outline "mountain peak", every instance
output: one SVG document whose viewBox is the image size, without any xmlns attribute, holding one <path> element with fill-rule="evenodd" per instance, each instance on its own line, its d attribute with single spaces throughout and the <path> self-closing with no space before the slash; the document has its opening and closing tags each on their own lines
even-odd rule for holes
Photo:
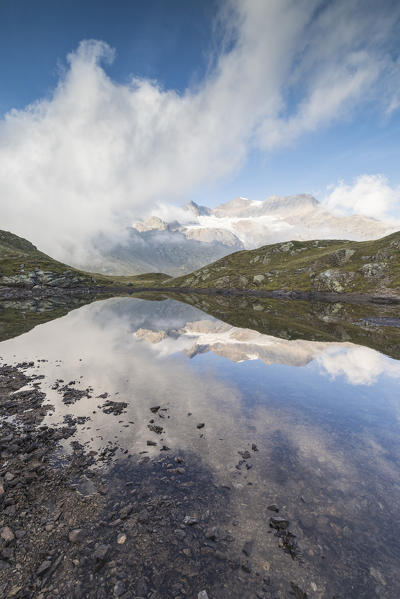
<svg viewBox="0 0 400 599">
<path fill-rule="evenodd" d="M 205 215 L 209 215 L 210 214 L 210 210 L 208 207 L 200 205 L 193 201 L 189 202 L 183 206 L 184 209 L 189 211 L 196 215 L 197 216 Z"/>
<path fill-rule="evenodd" d="M 263 206 L 265 210 L 279 212 L 281 211 L 305 209 L 317 209 L 320 205 L 319 201 L 314 198 L 311 194 L 297 194 L 299 195 L 286 196 L 282 197 L 274 195 L 270 196 L 264 201 Z"/>
</svg>

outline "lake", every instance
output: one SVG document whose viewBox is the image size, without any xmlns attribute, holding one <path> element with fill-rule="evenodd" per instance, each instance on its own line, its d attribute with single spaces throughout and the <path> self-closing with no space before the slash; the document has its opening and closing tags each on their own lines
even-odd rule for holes
<svg viewBox="0 0 400 599">
<path fill-rule="evenodd" d="M 205 588 L 209 598 L 230 597 L 395 597 L 399 594 L 400 524 L 400 331 L 398 317 L 386 308 L 243 298 L 205 298 L 198 295 L 180 299 L 154 296 L 104 299 L 53 315 L 52 306 L 38 314 L 37 307 L 12 305 L 2 312 L 4 339 L 0 344 L 1 364 L 15 365 L 28 362 L 23 371 L 33 378 L 25 389 L 39 388 L 45 395 L 45 408 L 37 425 L 57 428 L 73 419 L 74 435 L 63 439 L 52 458 L 52 469 L 61 468 L 76 447 L 95 458 L 89 469 L 100 472 L 108 492 L 107 501 L 122 504 L 132 490 L 146 489 L 143 506 L 155 496 L 174 502 L 170 513 L 184 505 L 182 514 L 195 521 L 169 521 L 160 507 L 161 520 L 156 526 L 151 519 L 156 509 L 151 507 L 150 524 L 158 530 L 160 551 L 155 551 L 143 537 L 148 521 L 140 522 L 140 504 L 137 519 L 124 529 L 133 544 L 129 551 L 141 550 L 151 564 L 143 566 L 144 596 L 191 597 Z M 89 499 L 94 492 L 91 476 L 76 481 L 76 490 Z M 88 577 L 82 588 L 90 583 L 93 595 L 94 581 Z M 129 592 L 129 581 L 124 578 L 125 592 Z"/>
</svg>

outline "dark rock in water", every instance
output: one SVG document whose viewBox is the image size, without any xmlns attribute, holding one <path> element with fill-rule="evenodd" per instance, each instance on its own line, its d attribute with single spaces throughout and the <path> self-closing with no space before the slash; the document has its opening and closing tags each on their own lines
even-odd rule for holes
<svg viewBox="0 0 400 599">
<path fill-rule="evenodd" d="M 241 566 L 242 570 L 247 573 L 251 573 L 252 567 L 251 569 L 251 565 L 249 561 L 246 561 L 241 564 Z"/>
<path fill-rule="evenodd" d="M 168 446 L 164 445 L 163 445 L 160 450 L 161 451 L 170 451 L 170 448 Z"/>
<path fill-rule="evenodd" d="M 197 426 L 198 429 L 201 429 L 205 427 L 205 423 L 198 423 Z"/>
<path fill-rule="evenodd" d="M 156 446 L 157 444 L 157 442 L 151 440 L 147 440 L 147 446 Z"/>
<path fill-rule="evenodd" d="M 116 402 L 111 400 L 107 400 L 102 407 L 102 411 L 106 414 L 121 415 L 127 407 L 129 405 L 125 402 Z"/>
<path fill-rule="evenodd" d="M 291 587 L 293 591 L 293 593 L 296 598 L 297 599 L 308 599 L 308 597 L 307 593 L 302 590 L 299 586 L 292 582 L 291 583 Z"/>
<path fill-rule="evenodd" d="M 148 425 L 149 430 L 156 433 L 157 434 L 161 434 L 163 431 L 163 427 L 157 425 L 151 424 Z"/>
<path fill-rule="evenodd" d="M 246 451 L 239 451 L 238 454 L 241 455 L 244 460 L 250 459 L 251 455 L 248 450 L 244 450 Z"/>
<path fill-rule="evenodd" d="M 276 504 L 272 504 L 268 506 L 267 509 L 274 512 L 278 513 L 279 511 L 279 509 L 277 505 Z"/>
<path fill-rule="evenodd" d="M 154 407 L 150 407 L 150 411 L 153 413 L 157 413 L 160 408 L 160 406 L 152 406 Z"/>
<path fill-rule="evenodd" d="M 279 544 L 282 549 L 291 556 L 293 560 L 299 557 L 300 553 L 298 545 L 296 541 L 296 536 L 288 530 L 278 530 L 276 534 L 279 538 Z"/>
<path fill-rule="evenodd" d="M 254 543 L 254 541 L 250 540 L 248 541 L 246 541 L 242 549 L 242 551 L 245 555 L 249 557 L 251 554 L 253 549 Z"/>
<path fill-rule="evenodd" d="M 258 448 L 256 444 L 254 443 L 253 443 L 251 448 L 254 452 L 258 451 Z"/>
<path fill-rule="evenodd" d="M 271 517 L 270 520 L 270 526 L 278 530 L 283 530 L 287 529 L 289 525 L 289 521 L 285 518 L 276 516 L 277 517 Z"/>
</svg>

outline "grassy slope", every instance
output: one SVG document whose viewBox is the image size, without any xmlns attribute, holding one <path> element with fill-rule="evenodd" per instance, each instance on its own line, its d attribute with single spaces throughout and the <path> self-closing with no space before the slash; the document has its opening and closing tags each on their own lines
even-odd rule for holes
<svg viewBox="0 0 400 599">
<path fill-rule="evenodd" d="M 0 231 L 0 275 L 9 276 L 17 275 L 23 272 L 27 273 L 36 270 L 50 271 L 56 274 L 61 275 L 67 271 L 71 272 L 84 278 L 81 284 L 88 285 L 106 286 L 125 285 L 129 285 L 142 287 L 158 285 L 169 276 L 162 273 L 150 273 L 136 276 L 118 277 L 109 276 L 93 273 L 83 272 L 73 268 L 53 259 L 40 251 L 30 242 L 18 236 L 6 231 Z"/>
<path fill-rule="evenodd" d="M 171 287 L 206 288 L 226 288 L 272 290 L 293 290 L 396 295 L 400 295 L 400 231 L 378 240 L 363 242 L 336 240 L 309 241 L 303 242 L 295 241 L 264 246 L 258 249 L 240 251 L 227 256 L 188 275 L 167 280 L 164 284 Z"/>
</svg>

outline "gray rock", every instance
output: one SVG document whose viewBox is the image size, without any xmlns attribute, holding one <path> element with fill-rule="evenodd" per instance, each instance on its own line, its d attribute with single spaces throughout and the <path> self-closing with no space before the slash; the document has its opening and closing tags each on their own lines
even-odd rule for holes
<svg viewBox="0 0 400 599">
<path fill-rule="evenodd" d="M 219 532 L 216 526 L 211 528 L 207 529 L 205 533 L 205 537 L 213 541 L 217 541 L 217 540 L 219 536 Z"/>
<path fill-rule="evenodd" d="M 242 549 L 242 552 L 248 557 L 250 556 L 253 550 L 254 541 L 250 540 L 248 541 L 246 541 Z"/>
<path fill-rule="evenodd" d="M 192 526 L 198 523 L 198 520 L 194 517 L 193 517 L 186 515 L 184 518 L 183 522 L 185 525 Z"/>
<path fill-rule="evenodd" d="M 0 538 L 7 544 L 12 542 L 15 538 L 15 536 L 12 530 L 7 526 L 4 527 L 0 529 Z"/>
<path fill-rule="evenodd" d="M 289 521 L 286 519 L 282 517 L 275 516 L 270 518 L 270 526 L 278 530 L 283 530 L 287 529 L 289 525 Z"/>
<path fill-rule="evenodd" d="M 120 597 L 121 596 L 125 593 L 126 589 L 126 588 L 123 582 L 119 581 L 115 584 L 115 585 L 113 589 L 114 594 L 116 597 Z"/>
<path fill-rule="evenodd" d="M 208 599 L 208 595 L 206 591 L 207 590 L 203 590 L 198 593 L 198 599 Z"/>
<path fill-rule="evenodd" d="M 93 554 L 94 559 L 99 562 L 104 561 L 107 557 L 110 547 L 109 545 L 101 544 L 100 544 L 95 550 Z"/>
<path fill-rule="evenodd" d="M 43 561 L 36 572 L 36 575 L 40 577 L 41 576 L 51 567 L 51 561 L 46 560 L 44 561 Z"/>
<path fill-rule="evenodd" d="M 75 529 L 71 531 L 70 530 L 68 537 L 70 542 L 76 544 L 81 543 L 84 537 L 83 530 L 81 529 Z"/>
</svg>

